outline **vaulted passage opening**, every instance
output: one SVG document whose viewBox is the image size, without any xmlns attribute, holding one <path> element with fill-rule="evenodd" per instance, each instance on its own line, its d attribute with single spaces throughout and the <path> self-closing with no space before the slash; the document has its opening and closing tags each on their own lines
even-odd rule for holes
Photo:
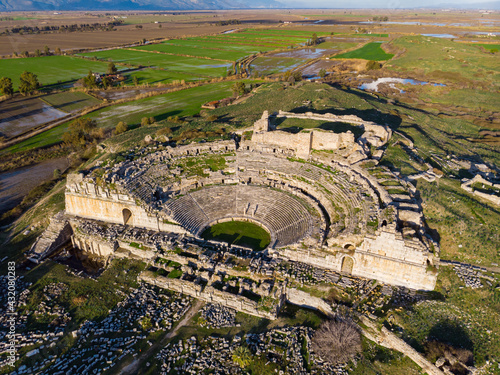
<svg viewBox="0 0 500 375">
<path fill-rule="evenodd" d="M 124 209 L 122 210 L 123 220 L 123 224 L 126 225 L 132 225 L 133 221 L 132 220 L 132 212 L 128 209 Z"/>
</svg>

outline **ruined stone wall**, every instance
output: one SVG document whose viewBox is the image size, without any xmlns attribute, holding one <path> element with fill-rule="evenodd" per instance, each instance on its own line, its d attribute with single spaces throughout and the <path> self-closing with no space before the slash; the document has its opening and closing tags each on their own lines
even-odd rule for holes
<svg viewBox="0 0 500 375">
<path fill-rule="evenodd" d="M 434 263 L 433 255 L 426 250 L 420 242 L 414 241 L 404 241 L 399 233 L 388 231 L 381 231 L 375 236 L 367 236 L 359 247 L 349 251 L 332 248 L 333 254 L 323 251 L 292 249 L 283 249 L 277 250 L 281 255 L 291 260 L 305 263 L 339 272 L 346 272 L 353 275 L 377 280 L 394 285 L 404 286 L 412 289 L 433 290 L 437 279 L 437 273 L 427 269 L 427 265 Z M 349 270 L 343 269 L 344 262 L 349 262 L 353 265 Z"/>
<path fill-rule="evenodd" d="M 142 208 L 129 201 L 125 201 L 115 200 L 111 198 L 104 198 L 87 196 L 66 192 L 65 196 L 66 202 L 66 213 L 70 215 L 97 220 L 105 221 L 118 224 L 125 224 L 123 210 L 129 210 L 132 214 L 126 224 L 148 229 L 159 230 L 158 220 L 155 216 L 151 216 Z"/>
<path fill-rule="evenodd" d="M 408 344 L 386 328 L 384 326 L 379 333 L 378 327 L 369 319 L 365 316 L 360 314 L 358 316 L 365 327 L 360 327 L 364 336 L 380 345 L 400 352 L 407 356 L 422 368 L 423 372 L 429 375 L 445 375 L 445 372 L 442 371 L 429 361 L 421 354 Z M 446 374 L 453 374 L 450 372 L 446 372 Z"/>
<path fill-rule="evenodd" d="M 318 130 L 311 131 L 312 135 L 312 141 L 311 148 L 315 150 L 335 150 L 343 148 L 352 147 L 355 142 L 355 139 L 353 133 L 349 131 L 339 134 L 331 132 Z"/>
<path fill-rule="evenodd" d="M 491 202 L 492 203 L 500 206 L 500 197 L 492 194 L 488 194 L 477 190 L 473 190 L 472 185 L 476 182 L 481 183 L 485 185 L 500 189 L 500 184 L 494 184 L 484 178 L 478 173 L 475 177 L 461 184 L 461 188 L 475 195 Z"/>
<path fill-rule="evenodd" d="M 242 296 L 218 290 L 210 286 L 203 288 L 203 286 L 188 281 L 177 279 L 171 279 L 160 276 L 153 277 L 141 274 L 139 277 L 140 280 L 163 288 L 186 294 L 210 303 L 219 303 L 225 306 L 256 316 L 269 319 L 276 319 L 277 311 L 268 312 L 258 308 L 258 304 L 257 303 Z"/>
<path fill-rule="evenodd" d="M 279 147 L 291 148 L 295 150 L 298 157 L 307 158 L 310 153 L 312 141 L 312 132 L 302 132 L 294 134 L 282 131 L 275 131 L 271 132 L 254 132 L 252 136 L 252 142 L 278 146 Z"/>
<path fill-rule="evenodd" d="M 110 242 L 100 238 L 95 238 L 86 236 L 75 232 L 71 239 L 74 247 L 80 250 L 102 257 L 106 258 L 114 254 L 115 250 L 117 249 L 118 245 L 115 241 Z"/>
</svg>

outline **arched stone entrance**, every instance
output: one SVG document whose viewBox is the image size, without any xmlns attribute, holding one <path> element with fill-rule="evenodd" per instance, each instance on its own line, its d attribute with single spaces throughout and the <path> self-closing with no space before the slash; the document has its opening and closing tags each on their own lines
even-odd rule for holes
<svg viewBox="0 0 500 375">
<path fill-rule="evenodd" d="M 124 209 L 122 210 L 123 220 L 123 224 L 126 225 L 132 225 L 133 223 L 132 216 L 132 212 L 128 209 Z"/>
<path fill-rule="evenodd" d="M 352 273 L 354 262 L 352 258 L 348 256 L 346 256 L 342 259 L 341 272 L 343 273 L 351 275 Z"/>
</svg>

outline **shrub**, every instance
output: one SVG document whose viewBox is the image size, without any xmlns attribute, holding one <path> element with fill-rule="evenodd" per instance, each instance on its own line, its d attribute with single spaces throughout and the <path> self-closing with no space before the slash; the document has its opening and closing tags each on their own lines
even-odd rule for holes
<svg viewBox="0 0 500 375">
<path fill-rule="evenodd" d="M 117 125 L 115 129 L 115 134 L 117 135 L 126 132 L 128 129 L 128 125 L 124 122 L 120 121 Z"/>
<path fill-rule="evenodd" d="M 360 334 L 356 326 L 351 322 L 342 318 L 337 318 L 323 322 L 314 335 L 312 341 L 312 348 L 322 359 L 333 364 L 345 363 L 361 351 L 361 339 Z"/>
<path fill-rule="evenodd" d="M 382 67 L 381 63 L 378 62 L 373 60 L 371 60 L 367 63 L 366 68 L 366 70 L 377 70 L 381 68 Z"/>
<path fill-rule="evenodd" d="M 157 136 L 167 135 L 167 136 L 172 134 L 172 132 L 171 128 L 167 127 L 166 127 L 159 129 L 156 133 Z"/>
</svg>

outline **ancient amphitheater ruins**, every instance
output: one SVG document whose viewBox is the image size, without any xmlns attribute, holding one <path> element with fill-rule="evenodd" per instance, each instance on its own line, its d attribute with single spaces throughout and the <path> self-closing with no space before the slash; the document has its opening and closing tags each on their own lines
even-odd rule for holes
<svg viewBox="0 0 500 375">
<path fill-rule="evenodd" d="M 362 120 L 355 116 L 337 116 L 329 114 L 296 114 L 281 112 L 272 116 L 346 123 L 359 127 L 362 133 L 357 139 L 351 131 L 340 133 L 318 129 L 306 129 L 294 134 L 274 128 L 267 112 L 254 125 L 251 138 L 188 145 L 136 148 L 121 162 L 111 161 L 68 177 L 66 191 L 66 210 L 53 219 L 48 229 L 33 246 L 29 257 L 38 263 L 69 238 L 77 249 L 106 258 L 122 256 L 140 257 L 156 267 L 171 271 L 173 262 L 181 265 L 182 277 L 169 278 L 150 272 L 143 275 L 143 280 L 207 300 L 222 300 L 229 306 L 257 315 L 275 317 L 283 300 L 299 298 L 286 287 L 286 283 L 273 278 L 277 265 L 283 262 L 300 262 L 309 264 L 325 274 L 332 272 L 366 278 L 393 285 L 422 290 L 432 290 L 436 284 L 439 248 L 426 233 L 421 210 L 413 197 L 414 188 L 377 163 L 377 159 L 391 136 L 390 128 Z M 264 228 L 271 237 L 270 245 L 262 252 L 202 239 L 199 235 L 212 224 L 231 220 L 250 221 Z M 246 275 L 247 285 L 233 285 L 223 275 Z M 227 263 L 221 254 L 230 254 L 232 261 Z M 261 299 L 247 298 L 245 290 Z"/>
</svg>

